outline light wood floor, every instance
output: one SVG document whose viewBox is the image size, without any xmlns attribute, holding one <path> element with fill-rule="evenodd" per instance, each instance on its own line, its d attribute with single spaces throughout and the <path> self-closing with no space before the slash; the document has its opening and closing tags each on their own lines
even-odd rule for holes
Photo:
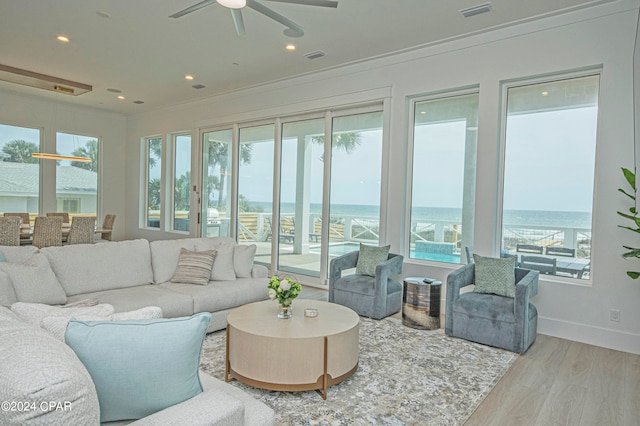
<svg viewBox="0 0 640 426">
<path fill-rule="evenodd" d="M 520 356 L 467 422 L 465 426 L 486 425 L 510 426 L 537 425 L 541 426 L 560 425 L 591 426 L 640 425 L 640 356 L 538 334 L 536 342 L 526 353 Z M 299 297 L 317 300 L 327 300 L 326 290 L 305 287 Z M 399 318 L 400 314 L 393 315 Z"/>
</svg>

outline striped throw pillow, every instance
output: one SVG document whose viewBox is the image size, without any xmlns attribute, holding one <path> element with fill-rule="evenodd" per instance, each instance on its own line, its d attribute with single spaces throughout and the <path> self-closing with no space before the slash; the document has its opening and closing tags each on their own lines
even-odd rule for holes
<svg viewBox="0 0 640 426">
<path fill-rule="evenodd" d="M 181 248 L 180 254 L 176 270 L 170 282 L 203 285 L 208 285 L 216 252 L 215 250 L 202 251 L 198 252 Z"/>
</svg>

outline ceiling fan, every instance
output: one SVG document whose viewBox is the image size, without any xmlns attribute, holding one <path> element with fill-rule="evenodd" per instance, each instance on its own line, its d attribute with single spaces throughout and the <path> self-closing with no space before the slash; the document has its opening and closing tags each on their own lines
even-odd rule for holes
<svg viewBox="0 0 640 426">
<path fill-rule="evenodd" d="M 229 8 L 234 24 L 237 35 L 241 36 L 245 34 L 245 28 L 241 10 L 246 6 L 280 23 L 286 27 L 284 34 L 290 37 L 300 37 L 304 35 L 304 29 L 299 25 L 282 15 L 254 0 L 205 0 L 169 16 L 172 18 L 178 18 L 208 6 L 216 3 Z M 337 8 L 338 2 L 334 0 L 267 0 L 270 1 L 313 6 Z"/>
</svg>

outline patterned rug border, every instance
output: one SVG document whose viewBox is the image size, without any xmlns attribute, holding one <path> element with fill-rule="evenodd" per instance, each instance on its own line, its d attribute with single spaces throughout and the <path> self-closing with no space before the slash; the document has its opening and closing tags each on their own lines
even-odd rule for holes
<svg viewBox="0 0 640 426">
<path fill-rule="evenodd" d="M 391 425 L 414 424 L 443 425 L 463 425 L 506 373 L 519 356 L 515 353 L 447 336 L 442 328 L 434 331 L 406 328 L 398 318 L 388 318 L 379 321 L 360 317 L 360 361 L 358 371 L 349 379 L 329 389 L 326 402 L 316 391 L 298 392 L 279 392 L 253 388 L 236 381 L 229 382 L 273 408 L 277 416 L 276 425 L 309 425 L 378 424 Z M 224 380 L 224 364 L 227 333 L 220 331 L 208 335 L 205 340 L 201 360 L 202 369 L 220 380 Z M 415 375 L 416 370 L 429 371 L 431 374 Z"/>
</svg>

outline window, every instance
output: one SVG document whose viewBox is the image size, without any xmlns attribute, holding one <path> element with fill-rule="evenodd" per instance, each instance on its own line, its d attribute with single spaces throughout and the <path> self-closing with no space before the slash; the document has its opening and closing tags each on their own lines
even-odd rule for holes
<svg viewBox="0 0 640 426">
<path fill-rule="evenodd" d="M 502 254 L 516 255 L 521 266 L 538 270 L 545 274 L 584 279 L 589 277 L 590 265 L 592 211 L 598 105 L 599 74 L 553 81 L 507 87 L 502 225 Z"/>
<path fill-rule="evenodd" d="M 466 263 L 466 256 L 461 254 L 471 251 L 473 237 L 473 220 L 475 189 L 478 106 L 478 93 L 471 93 L 413 101 L 413 162 L 411 196 L 410 258 L 451 263 Z"/>
<path fill-rule="evenodd" d="M 174 155 L 173 172 L 173 230 L 180 231 L 189 232 L 190 191 L 191 183 L 191 135 L 174 135 L 173 140 Z"/>
<path fill-rule="evenodd" d="M 0 174 L 5 182 L 0 188 L 0 212 L 27 212 L 34 216 L 39 213 L 40 182 L 39 160 L 31 156 L 32 153 L 40 151 L 40 130 L 0 124 Z"/>
<path fill-rule="evenodd" d="M 90 158 L 91 162 L 85 162 L 62 160 L 56 162 L 56 199 L 57 211 L 72 213 L 96 214 L 97 210 L 98 166 L 98 138 L 62 133 L 56 133 L 56 153 L 63 155 L 67 155 Z"/>
<path fill-rule="evenodd" d="M 158 137 L 145 139 L 146 161 L 147 168 L 146 179 L 146 202 L 145 223 L 148 228 L 160 228 L 161 191 L 162 150 L 162 139 Z"/>
</svg>

